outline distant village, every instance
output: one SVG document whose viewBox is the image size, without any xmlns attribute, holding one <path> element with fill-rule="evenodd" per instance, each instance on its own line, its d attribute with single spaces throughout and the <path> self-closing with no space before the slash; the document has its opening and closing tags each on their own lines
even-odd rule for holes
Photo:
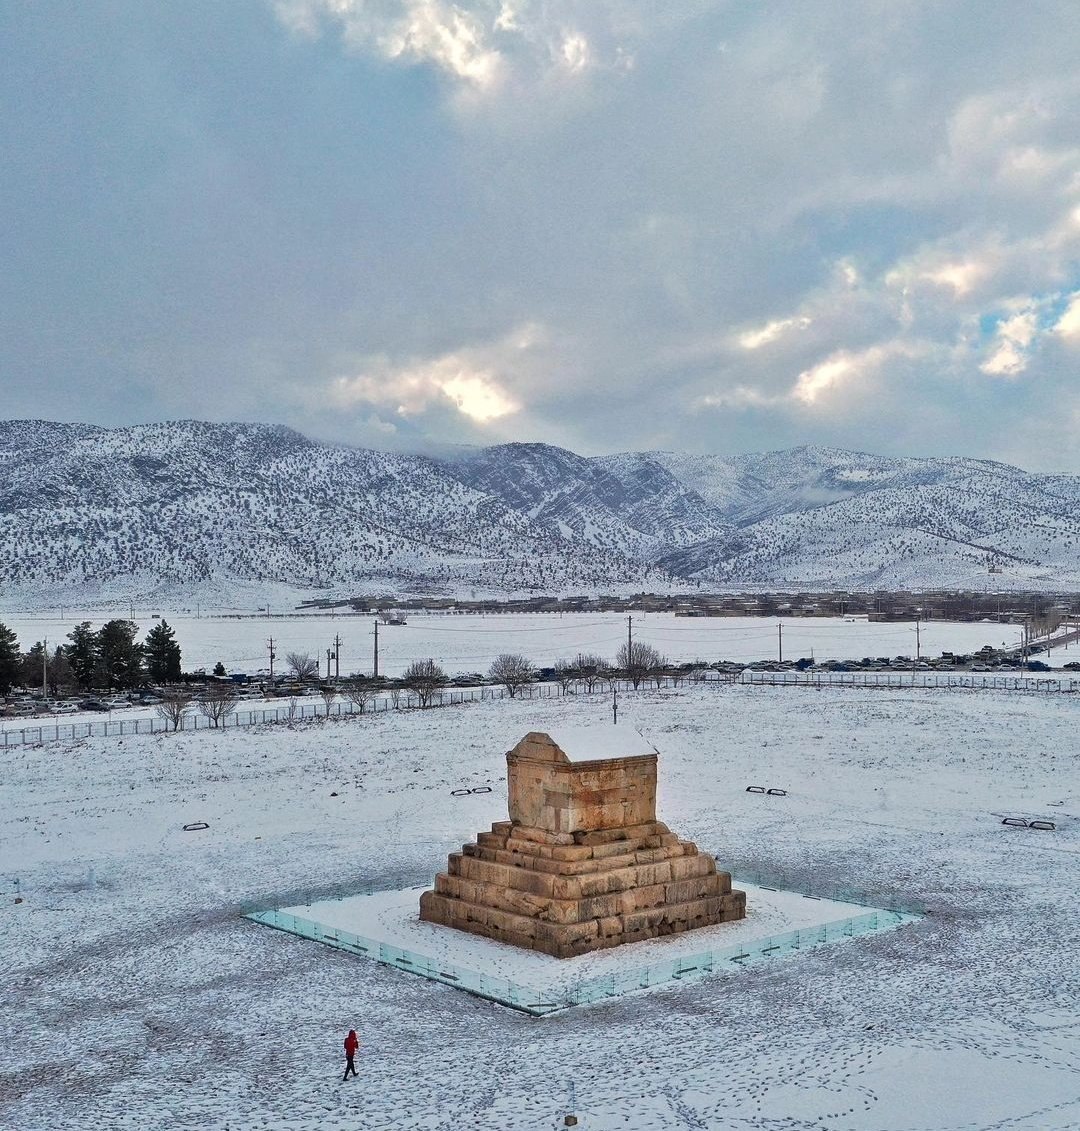
<svg viewBox="0 0 1080 1131">
<path fill-rule="evenodd" d="M 681 595 L 635 594 L 631 595 L 565 596 L 541 595 L 518 599 L 466 599 L 436 595 L 415 595 L 396 598 L 355 596 L 347 598 L 307 600 L 297 607 L 302 611 L 385 614 L 384 620 L 400 622 L 410 612 L 433 614 L 589 613 L 604 612 L 671 612 L 680 617 L 839 617 L 881 622 L 927 620 L 1028 624 L 1035 635 L 1054 630 L 1066 618 L 1080 616 L 1080 594 L 1069 594 L 938 590 L 934 591 L 826 592 L 789 593 L 773 592 Z"/>
</svg>

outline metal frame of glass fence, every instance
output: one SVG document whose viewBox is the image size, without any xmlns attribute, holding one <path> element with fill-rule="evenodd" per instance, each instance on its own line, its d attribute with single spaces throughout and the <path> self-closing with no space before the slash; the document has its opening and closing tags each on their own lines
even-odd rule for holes
<svg viewBox="0 0 1080 1131">
<path fill-rule="evenodd" d="M 868 909 L 859 915 L 725 947 L 578 981 L 570 986 L 545 990 L 521 985 L 504 978 L 490 976 L 402 948 L 275 909 L 247 912 L 245 917 L 263 925 L 362 956 L 534 1016 L 547 1016 L 563 1009 L 617 997 L 633 991 L 695 979 L 733 970 L 843 940 L 895 928 L 918 920 L 919 914 L 895 910 Z"/>
</svg>

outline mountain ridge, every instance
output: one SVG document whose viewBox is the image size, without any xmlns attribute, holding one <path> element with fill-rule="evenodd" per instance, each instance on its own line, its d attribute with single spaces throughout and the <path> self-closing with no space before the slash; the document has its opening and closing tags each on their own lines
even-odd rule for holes
<svg viewBox="0 0 1080 1131">
<path fill-rule="evenodd" d="M 1030 474 L 1011 465 L 962 457 L 892 457 L 814 446 L 730 456 L 651 451 L 587 457 L 544 443 L 515 443 L 456 451 L 451 458 L 394 453 L 313 440 L 288 426 L 184 420 L 118 428 L 28 420 L 0 420 L 0 590 L 77 592 L 90 586 L 147 588 L 235 582 L 289 585 L 313 590 L 452 593 L 693 591 L 701 587 L 911 588 L 962 587 L 1070 588 L 1080 584 L 1080 476 Z"/>
</svg>

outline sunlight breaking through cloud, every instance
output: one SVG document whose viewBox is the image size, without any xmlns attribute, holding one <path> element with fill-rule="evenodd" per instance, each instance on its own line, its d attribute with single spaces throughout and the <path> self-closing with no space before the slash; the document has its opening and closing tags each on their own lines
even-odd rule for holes
<svg viewBox="0 0 1080 1131">
<path fill-rule="evenodd" d="M 395 364 L 385 357 L 368 359 L 357 374 L 338 377 L 331 382 L 329 393 L 333 402 L 341 408 L 350 408 L 360 405 L 383 406 L 404 417 L 417 416 L 441 403 L 450 405 L 474 423 L 483 425 L 519 412 L 523 405 L 509 386 L 514 379 L 525 380 L 533 362 L 532 353 L 545 342 L 540 326 L 530 324 L 521 327 L 495 342 L 461 349 L 436 357 Z"/>
</svg>

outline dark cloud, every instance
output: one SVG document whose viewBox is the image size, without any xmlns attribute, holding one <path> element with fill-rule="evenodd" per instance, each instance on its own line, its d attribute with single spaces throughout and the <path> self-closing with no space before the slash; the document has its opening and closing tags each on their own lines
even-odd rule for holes
<svg viewBox="0 0 1080 1131">
<path fill-rule="evenodd" d="M 349 443 L 411 447 L 538 438 L 592 452 L 656 446 L 733 452 L 811 442 L 916 454 L 964 453 L 1074 471 L 1080 428 L 1080 304 L 1080 150 L 1073 130 L 1080 99 L 1075 63 L 1080 11 L 1068 1 L 1030 6 L 930 2 L 790 5 L 584 0 L 377 0 L 128 5 L 101 0 L 56 12 L 11 5 L 0 28 L 0 135 L 10 159 L 0 171 L 0 221 L 8 235 L 0 303 L 4 413 L 120 423 L 182 415 L 275 420 Z"/>
</svg>

